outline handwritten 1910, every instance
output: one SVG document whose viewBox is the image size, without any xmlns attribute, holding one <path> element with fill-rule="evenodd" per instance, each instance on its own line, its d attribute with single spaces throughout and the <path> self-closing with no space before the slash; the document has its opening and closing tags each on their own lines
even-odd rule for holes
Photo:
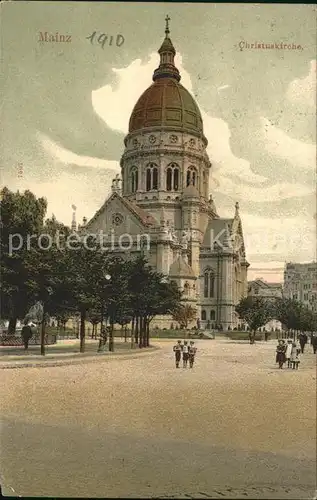
<svg viewBox="0 0 317 500">
<path fill-rule="evenodd" d="M 90 39 L 90 40 L 93 45 L 94 41 L 99 44 L 103 49 L 107 42 L 107 46 L 112 46 L 115 38 L 114 36 L 110 36 L 106 34 L 102 33 L 103 34 L 98 35 L 96 31 L 95 31 L 89 36 L 85 38 Z M 117 35 L 116 36 L 116 41 L 115 45 L 118 47 L 122 46 L 125 40 L 123 36 L 124 35 L 119 34 Z"/>
</svg>

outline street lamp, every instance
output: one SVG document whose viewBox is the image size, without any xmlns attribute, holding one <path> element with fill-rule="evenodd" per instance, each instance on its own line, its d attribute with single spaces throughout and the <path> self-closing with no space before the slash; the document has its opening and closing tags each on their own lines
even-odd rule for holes
<svg viewBox="0 0 317 500">
<path fill-rule="evenodd" d="M 107 283 L 103 282 L 102 285 L 101 307 L 101 320 L 100 333 L 100 337 L 98 351 L 102 351 L 105 349 L 106 341 L 106 337 L 104 328 L 103 324 L 104 320 L 104 301 L 105 299 L 104 294 L 107 284 Z M 104 275 L 104 279 L 108 282 L 111 280 L 111 275 L 107 273 L 105 274 Z"/>
<path fill-rule="evenodd" d="M 43 300 L 43 313 L 41 329 L 41 334 L 40 338 L 41 346 L 41 355 L 45 356 L 45 324 L 46 304 L 46 300 Z M 53 294 L 53 290 L 51 287 L 47 287 L 45 290 L 47 293 L 49 297 Z"/>
<path fill-rule="evenodd" d="M 104 312 L 104 293 L 102 293 L 101 311 L 101 331 L 103 330 Z M 107 274 L 103 275 L 107 283 L 108 282 L 111 280 L 111 275 L 107 273 Z M 103 292 L 105 292 L 106 287 L 108 283 L 107 284 L 103 286 Z"/>
</svg>

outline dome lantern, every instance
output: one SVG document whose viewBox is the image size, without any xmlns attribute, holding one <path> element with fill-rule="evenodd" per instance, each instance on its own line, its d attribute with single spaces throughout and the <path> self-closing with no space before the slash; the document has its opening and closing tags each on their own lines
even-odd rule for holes
<svg viewBox="0 0 317 500">
<path fill-rule="evenodd" d="M 179 82 L 181 78 L 178 70 L 175 66 L 174 62 L 174 58 L 176 54 L 176 51 L 171 40 L 169 36 L 170 33 L 169 26 L 170 17 L 167 15 L 165 19 L 166 23 L 165 34 L 165 38 L 158 52 L 160 56 L 160 64 L 158 68 L 154 71 L 153 78 L 154 83 L 161 78 L 172 78 Z"/>
</svg>

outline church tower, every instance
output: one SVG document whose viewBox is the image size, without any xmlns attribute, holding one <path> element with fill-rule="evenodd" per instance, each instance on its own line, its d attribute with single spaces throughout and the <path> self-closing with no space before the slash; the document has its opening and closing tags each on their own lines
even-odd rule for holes
<svg viewBox="0 0 317 500">
<path fill-rule="evenodd" d="M 214 201 L 209 192 L 209 181 L 211 166 L 206 150 L 208 142 L 204 134 L 201 113 L 192 95 L 182 86 L 180 73 L 175 64 L 176 51 L 170 37 L 169 20 L 167 15 L 164 40 L 158 51 L 160 60 L 153 74 L 153 82 L 140 97 L 134 107 L 129 122 L 129 130 L 124 140 L 125 149 L 120 162 L 122 178 L 116 177 L 113 182 L 110 196 L 90 221 L 84 226 L 84 230 L 94 232 L 100 230 L 115 237 L 114 251 L 127 256 L 127 250 L 120 245 L 121 239 L 129 237 L 129 257 L 146 251 L 137 244 L 140 235 L 150 242 L 145 254 L 149 264 L 167 276 L 179 286 L 183 293 L 182 300 L 196 308 L 203 327 L 214 324 L 220 325 L 225 329 L 237 322 L 233 309 L 246 287 L 248 263 L 245 258 L 241 220 L 237 208 L 234 219 L 221 219 L 217 213 Z M 233 249 L 230 241 L 236 241 Z"/>
<path fill-rule="evenodd" d="M 206 152 L 207 140 L 203 132 L 203 123 L 199 109 L 193 97 L 180 83 L 181 76 L 174 62 L 176 52 L 170 37 L 169 20 L 167 15 L 164 40 L 158 52 L 160 56 L 160 64 L 153 74 L 153 83 L 141 96 L 134 107 L 129 123 L 129 132 L 125 139 L 125 150 L 121 159 L 122 181 L 122 196 L 134 202 L 153 216 L 160 224 L 160 215 L 164 209 L 167 225 L 174 229 L 179 239 L 181 238 L 184 230 L 200 229 L 199 212 L 203 206 L 205 211 L 208 204 L 209 171 L 211 166 Z M 194 251 L 191 260 L 197 259 Z"/>
</svg>

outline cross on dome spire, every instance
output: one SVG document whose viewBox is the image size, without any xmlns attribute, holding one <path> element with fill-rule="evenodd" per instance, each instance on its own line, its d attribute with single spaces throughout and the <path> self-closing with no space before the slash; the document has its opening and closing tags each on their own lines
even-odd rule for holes
<svg viewBox="0 0 317 500">
<path fill-rule="evenodd" d="M 166 38 L 167 38 L 170 32 L 169 27 L 169 21 L 171 20 L 169 16 L 167 15 L 165 19 L 166 23 L 165 34 L 166 34 Z"/>
</svg>

